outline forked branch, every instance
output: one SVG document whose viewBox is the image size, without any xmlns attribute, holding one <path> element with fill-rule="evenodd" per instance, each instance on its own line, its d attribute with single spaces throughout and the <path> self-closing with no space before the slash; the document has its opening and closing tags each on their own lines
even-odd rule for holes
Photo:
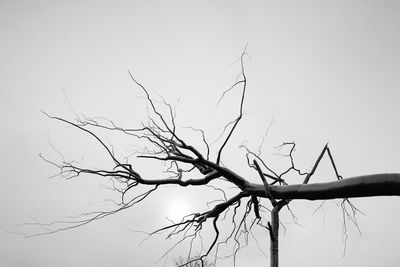
<svg viewBox="0 0 400 267">
<path fill-rule="evenodd" d="M 202 149 L 197 148 L 192 142 L 181 138 L 175 119 L 176 115 L 174 108 L 163 99 L 155 101 L 148 90 L 129 73 L 131 80 L 144 93 L 147 106 L 150 106 L 147 122 L 136 128 L 125 128 L 108 119 L 81 117 L 73 121 L 43 113 L 48 117 L 73 127 L 93 138 L 105 151 L 112 163 L 112 167 L 95 169 L 83 166 L 76 162 L 63 159 L 61 163 L 52 161 L 42 156 L 45 161 L 58 168 L 58 175 L 68 179 L 84 175 L 95 175 L 106 179 L 110 182 L 112 190 L 118 194 L 119 200 L 111 200 L 115 207 L 111 209 L 83 213 L 68 220 L 57 221 L 47 224 L 34 222 L 22 226 L 38 226 L 43 231 L 29 236 L 48 234 L 78 227 L 124 210 L 144 201 L 150 194 L 154 194 L 164 185 L 174 185 L 182 187 L 207 186 L 223 193 L 223 198 L 219 197 L 207 203 L 211 206 L 204 211 L 186 215 L 179 223 L 173 222 L 147 234 L 151 236 L 161 232 L 167 232 L 167 238 L 181 237 L 163 256 L 180 244 L 188 244 L 190 253 L 197 241 L 203 241 L 200 233 L 206 223 L 212 223 L 213 235 L 206 248 L 202 247 L 198 257 L 188 257 L 188 263 L 195 261 L 206 262 L 205 258 L 215 253 L 214 263 L 222 257 L 216 257 L 225 245 L 231 245 L 231 254 L 225 257 L 235 260 L 239 250 L 247 245 L 249 234 L 254 237 L 252 230 L 254 225 L 268 230 L 273 244 L 270 257 L 275 259 L 272 266 L 277 266 L 277 249 L 279 229 L 279 210 L 293 200 L 298 199 L 321 200 L 342 198 L 343 216 L 349 218 L 357 225 L 354 214 L 358 211 L 347 198 L 387 195 L 400 195 L 400 174 L 385 174 L 367 175 L 344 179 L 339 174 L 328 145 L 324 147 L 309 173 L 302 171 L 295 165 L 294 155 L 296 146 L 294 142 L 283 143 L 275 149 L 287 151 L 284 159 L 288 162 L 284 170 L 277 171 L 261 158 L 261 146 L 256 153 L 244 145 L 248 167 L 256 171 L 262 183 L 253 183 L 248 177 L 244 177 L 234 170 L 221 165 L 222 154 L 243 116 L 247 82 L 244 65 L 244 58 L 247 54 L 245 49 L 240 56 L 240 76 L 222 95 L 218 103 L 232 90 L 239 87 L 241 91 L 238 115 L 234 120 L 226 124 L 222 136 L 229 129 L 220 146 L 215 147 L 207 142 L 204 130 L 191 127 L 185 127 L 201 134 L 200 141 Z M 130 137 L 143 145 L 142 149 L 135 152 L 136 158 L 164 164 L 166 170 L 158 177 L 148 177 L 141 172 L 129 157 L 118 155 L 98 134 L 99 130 L 117 133 Z M 337 180 L 323 183 L 309 183 L 325 153 L 327 154 L 334 170 Z M 299 178 L 299 183 L 288 185 L 285 179 L 292 174 Z M 223 220 L 229 221 L 232 227 L 227 231 L 221 227 Z M 210 152 L 216 152 L 216 161 L 210 159 Z M 167 114 L 161 113 L 159 104 L 168 110 Z M 265 220 L 266 214 L 271 212 L 271 221 Z M 141 188 L 141 193 L 133 194 L 135 188 Z"/>
</svg>

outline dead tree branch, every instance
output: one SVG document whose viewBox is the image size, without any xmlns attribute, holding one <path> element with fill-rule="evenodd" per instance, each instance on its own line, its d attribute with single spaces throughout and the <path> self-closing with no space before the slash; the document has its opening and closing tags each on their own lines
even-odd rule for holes
<svg viewBox="0 0 400 267">
<path fill-rule="evenodd" d="M 244 145 L 248 167 L 257 171 L 261 183 L 252 183 L 250 177 L 244 177 L 233 169 L 222 166 L 221 161 L 224 149 L 230 140 L 243 116 L 247 82 L 244 65 L 245 49 L 240 58 L 240 72 L 239 79 L 223 93 L 218 102 L 222 101 L 225 95 L 239 86 L 241 89 L 239 112 L 236 118 L 225 126 L 222 135 L 229 129 L 220 146 L 216 148 L 206 140 L 204 130 L 191 127 L 185 127 L 201 134 L 202 149 L 198 149 L 190 142 L 180 137 L 179 128 L 176 124 L 176 113 L 174 108 L 163 99 L 158 102 L 153 99 L 149 91 L 128 72 L 131 79 L 144 95 L 145 101 L 150 108 L 147 121 L 137 128 L 125 128 L 110 120 L 99 118 L 78 117 L 73 121 L 44 113 L 47 117 L 73 127 L 94 139 L 105 152 L 113 166 L 109 168 L 96 169 L 83 166 L 76 162 L 64 160 L 60 163 L 54 162 L 42 156 L 45 161 L 58 168 L 58 175 L 68 179 L 85 175 L 93 175 L 109 179 L 115 192 L 119 194 L 119 201 L 113 201 L 115 208 L 105 211 L 83 213 L 71 220 L 57 221 L 48 224 L 38 223 L 29 223 L 24 226 L 38 226 L 43 231 L 29 236 L 49 234 L 82 226 L 132 207 L 146 200 L 150 194 L 155 194 L 159 188 L 169 184 L 184 187 L 196 187 L 209 186 L 223 193 L 224 198 L 209 202 L 210 208 L 204 211 L 187 215 L 179 222 L 162 227 L 150 233 L 149 236 L 162 232 L 168 232 L 167 237 L 181 236 L 181 238 L 171 249 L 184 242 L 188 242 L 191 252 L 194 241 L 201 238 L 200 233 L 207 221 L 212 224 L 213 238 L 206 249 L 197 257 L 193 258 L 188 257 L 188 261 L 182 265 L 198 261 L 204 263 L 207 256 L 218 253 L 221 246 L 232 244 L 232 253 L 229 257 L 236 258 L 238 251 L 246 245 L 253 226 L 257 225 L 269 230 L 271 241 L 271 266 L 278 266 L 278 257 L 279 211 L 291 201 L 298 199 L 318 200 L 343 199 L 343 205 L 349 204 L 350 211 L 343 207 L 343 216 L 350 218 L 356 226 L 355 213 L 359 211 L 349 202 L 347 198 L 400 195 L 400 174 L 396 173 L 373 174 L 344 179 L 339 174 L 328 145 L 324 147 L 309 173 L 303 172 L 295 166 L 293 154 L 296 146 L 294 142 L 283 143 L 278 149 L 289 149 L 289 153 L 285 155 L 289 163 L 288 168 L 281 172 L 276 171 L 261 158 L 261 145 L 256 154 Z M 145 177 L 127 157 L 117 156 L 113 148 L 109 145 L 97 134 L 99 130 L 118 133 L 131 137 L 135 140 L 144 144 L 142 151 L 137 151 L 137 158 L 154 162 L 165 163 L 168 177 Z M 327 154 L 335 172 L 337 181 L 319 183 L 309 183 L 325 153 Z M 290 173 L 295 173 L 301 180 L 305 176 L 302 183 L 288 185 L 284 178 Z M 222 181 L 237 190 L 233 195 L 211 184 Z M 222 222 L 229 218 L 233 229 L 227 232 L 221 228 Z M 271 212 L 271 222 L 263 220 L 263 216 L 267 210 Z M 263 198 L 270 201 L 272 208 L 264 207 Z M 143 192 L 132 196 L 134 188 L 142 188 Z M 210 158 L 210 151 L 217 151 L 216 160 Z M 168 109 L 167 115 L 160 111 L 159 104 Z M 205 145 L 206 153 L 202 153 Z M 164 255 L 169 254 L 169 249 Z"/>
</svg>

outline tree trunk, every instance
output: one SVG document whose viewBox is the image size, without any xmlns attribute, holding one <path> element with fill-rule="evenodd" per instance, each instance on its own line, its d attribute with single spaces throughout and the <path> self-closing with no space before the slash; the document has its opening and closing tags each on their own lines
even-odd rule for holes
<svg viewBox="0 0 400 267">
<path fill-rule="evenodd" d="M 281 201 L 273 203 L 273 208 L 271 212 L 271 223 L 269 223 L 270 243 L 270 267 L 278 267 L 279 265 L 279 212 L 283 206 L 287 205 L 289 201 L 283 200 L 281 200 Z"/>
<path fill-rule="evenodd" d="M 271 216 L 270 235 L 270 267 L 278 267 L 279 263 L 279 209 L 278 205 L 275 205 L 271 212 Z"/>
</svg>

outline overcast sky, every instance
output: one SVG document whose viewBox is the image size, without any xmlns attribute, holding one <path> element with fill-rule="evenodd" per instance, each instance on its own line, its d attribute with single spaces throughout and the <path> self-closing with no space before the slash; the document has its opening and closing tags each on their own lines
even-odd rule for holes
<svg viewBox="0 0 400 267">
<path fill-rule="evenodd" d="M 59 178 L 47 179 L 57 171 L 37 156 L 42 153 L 52 159 L 60 160 L 50 143 L 70 159 L 82 159 L 91 166 L 99 166 L 106 161 L 96 143 L 82 133 L 45 117 L 40 110 L 68 118 L 75 118 L 72 110 L 80 114 L 107 117 L 127 126 L 137 126 L 145 117 L 142 92 L 129 80 L 128 69 L 155 95 L 161 95 L 174 105 L 180 97 L 177 121 L 183 126 L 203 127 L 211 135 L 237 112 L 237 93 L 233 92 L 219 108 L 215 109 L 220 94 L 233 83 L 239 70 L 236 61 L 247 43 L 248 57 L 245 62 L 248 85 L 244 119 L 230 145 L 230 152 L 224 159 L 225 165 L 242 174 L 252 174 L 245 168 L 243 151 L 237 148 L 241 143 L 257 149 L 269 124 L 273 123 L 263 147 L 265 158 L 279 162 L 272 148 L 287 140 L 297 142 L 296 159 L 300 167 L 309 170 L 325 144 L 329 143 L 342 177 L 383 172 L 399 172 L 400 100 L 400 1 L 95 1 L 2 1 L 0 5 L 0 87 L 1 134 L 0 225 L 9 230 L 14 224 L 30 221 L 50 222 L 103 206 L 98 202 L 112 196 L 97 177 L 84 177 L 69 181 Z M 178 191 L 170 187 L 155 195 L 146 203 L 118 215 L 72 230 L 38 238 L 25 239 L 0 231 L 0 266 L 97 266 L 162 266 L 164 261 L 156 262 L 174 242 L 165 240 L 165 235 L 156 236 L 139 246 L 145 236 L 131 230 L 151 231 L 166 224 L 169 203 L 186 200 L 191 211 L 200 213 L 206 195 L 190 188 Z M 287 228 L 281 235 L 281 266 L 336 266 L 399 266 L 400 214 L 400 201 L 396 196 L 353 200 L 365 214 L 358 216 L 362 236 L 350 225 L 345 258 L 342 237 L 342 217 L 339 200 L 327 202 L 322 210 L 312 215 L 321 202 L 299 202 L 291 205 L 301 225 L 293 224 L 287 210 L 282 211 L 282 220 Z M 265 266 L 269 261 L 268 236 L 260 231 L 259 243 L 267 258 L 258 249 L 254 240 L 238 254 L 237 266 Z M 323 161 L 322 169 L 312 180 L 323 182 L 335 179 L 328 163 Z M 126 147 L 115 147 L 119 151 L 129 151 L 135 148 L 135 143 Z M 152 164 L 143 164 L 141 170 L 151 172 Z M 186 247 L 179 247 L 173 255 L 183 255 Z M 229 266 L 230 261 L 221 261 L 218 266 Z M 108 137 L 117 144 L 124 142 Z M 165 266 L 171 266 L 171 255 Z"/>
</svg>

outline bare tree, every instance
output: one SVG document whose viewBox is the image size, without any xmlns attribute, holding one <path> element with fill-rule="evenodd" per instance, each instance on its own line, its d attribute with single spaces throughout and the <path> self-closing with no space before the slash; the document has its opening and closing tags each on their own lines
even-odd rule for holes
<svg viewBox="0 0 400 267">
<path fill-rule="evenodd" d="M 193 132 L 193 138 L 201 136 L 202 147 L 196 147 L 188 140 L 184 140 L 179 133 L 179 128 L 175 122 L 176 115 L 175 108 L 166 102 L 162 97 L 159 101 L 152 97 L 149 91 L 129 73 L 133 82 L 142 92 L 148 105 L 148 121 L 137 128 L 124 128 L 110 120 L 78 116 L 75 121 L 45 114 L 50 118 L 74 127 L 95 139 L 104 150 L 113 164 L 111 168 L 94 169 L 81 166 L 76 161 L 56 163 L 44 157 L 42 158 L 60 170 L 59 175 L 69 178 L 88 174 L 100 176 L 110 180 L 114 190 L 120 194 L 120 200 L 114 202 L 115 208 L 105 211 L 97 211 L 83 214 L 71 221 L 59 221 L 46 225 L 45 231 L 37 234 L 47 234 L 78 227 L 129 208 L 145 200 L 149 196 L 165 185 L 204 187 L 209 186 L 222 193 L 223 197 L 211 203 L 211 207 L 207 210 L 189 214 L 179 222 L 174 222 L 147 234 L 151 236 L 157 233 L 166 232 L 168 237 L 178 236 L 176 244 L 187 242 L 189 253 L 186 262 L 180 262 L 180 266 L 197 262 L 204 266 L 207 257 L 214 255 L 216 262 L 220 247 L 224 244 L 232 244 L 232 257 L 234 261 L 239 250 L 244 246 L 254 226 L 262 227 L 269 231 L 270 241 L 270 266 L 278 267 L 279 212 L 283 207 L 287 207 L 292 201 L 300 199 L 313 200 L 343 199 L 342 204 L 343 214 L 356 224 L 355 214 L 359 211 L 348 199 L 360 197 L 400 195 L 400 173 L 382 173 L 342 179 L 338 171 L 330 149 L 326 144 L 310 172 L 304 172 L 295 166 L 294 155 L 296 144 L 292 142 L 287 142 L 278 147 L 288 159 L 289 167 L 284 170 L 277 171 L 261 158 L 261 151 L 254 151 L 246 146 L 242 145 L 247 164 L 259 178 L 260 183 L 254 183 L 234 170 L 226 167 L 222 163 L 224 153 L 243 117 L 247 86 L 247 79 L 243 62 L 246 55 L 245 50 L 238 61 L 240 72 L 236 81 L 223 93 L 218 103 L 233 90 L 240 90 L 241 94 L 236 117 L 225 125 L 221 131 L 218 147 L 208 142 L 204 131 L 200 129 L 190 128 Z M 144 147 L 136 157 L 152 161 L 165 163 L 165 177 L 155 179 L 143 176 L 131 162 L 130 158 L 117 156 L 112 146 L 107 144 L 96 132 L 98 130 L 114 131 L 134 138 Z M 336 176 L 336 181 L 324 183 L 310 183 L 311 179 L 324 155 L 328 157 Z M 201 237 L 201 232 L 207 225 L 213 232 L 213 238 L 197 258 L 191 255 L 193 243 Z M 297 174 L 303 182 L 290 185 L 284 180 L 289 175 Z M 222 188 L 221 184 L 228 184 L 235 189 L 228 192 Z M 131 196 L 134 188 L 142 188 L 144 192 Z M 224 222 L 230 222 L 231 230 L 221 226 Z M 214 148 L 215 158 L 211 155 Z M 265 214 L 270 213 L 270 220 Z"/>
</svg>

